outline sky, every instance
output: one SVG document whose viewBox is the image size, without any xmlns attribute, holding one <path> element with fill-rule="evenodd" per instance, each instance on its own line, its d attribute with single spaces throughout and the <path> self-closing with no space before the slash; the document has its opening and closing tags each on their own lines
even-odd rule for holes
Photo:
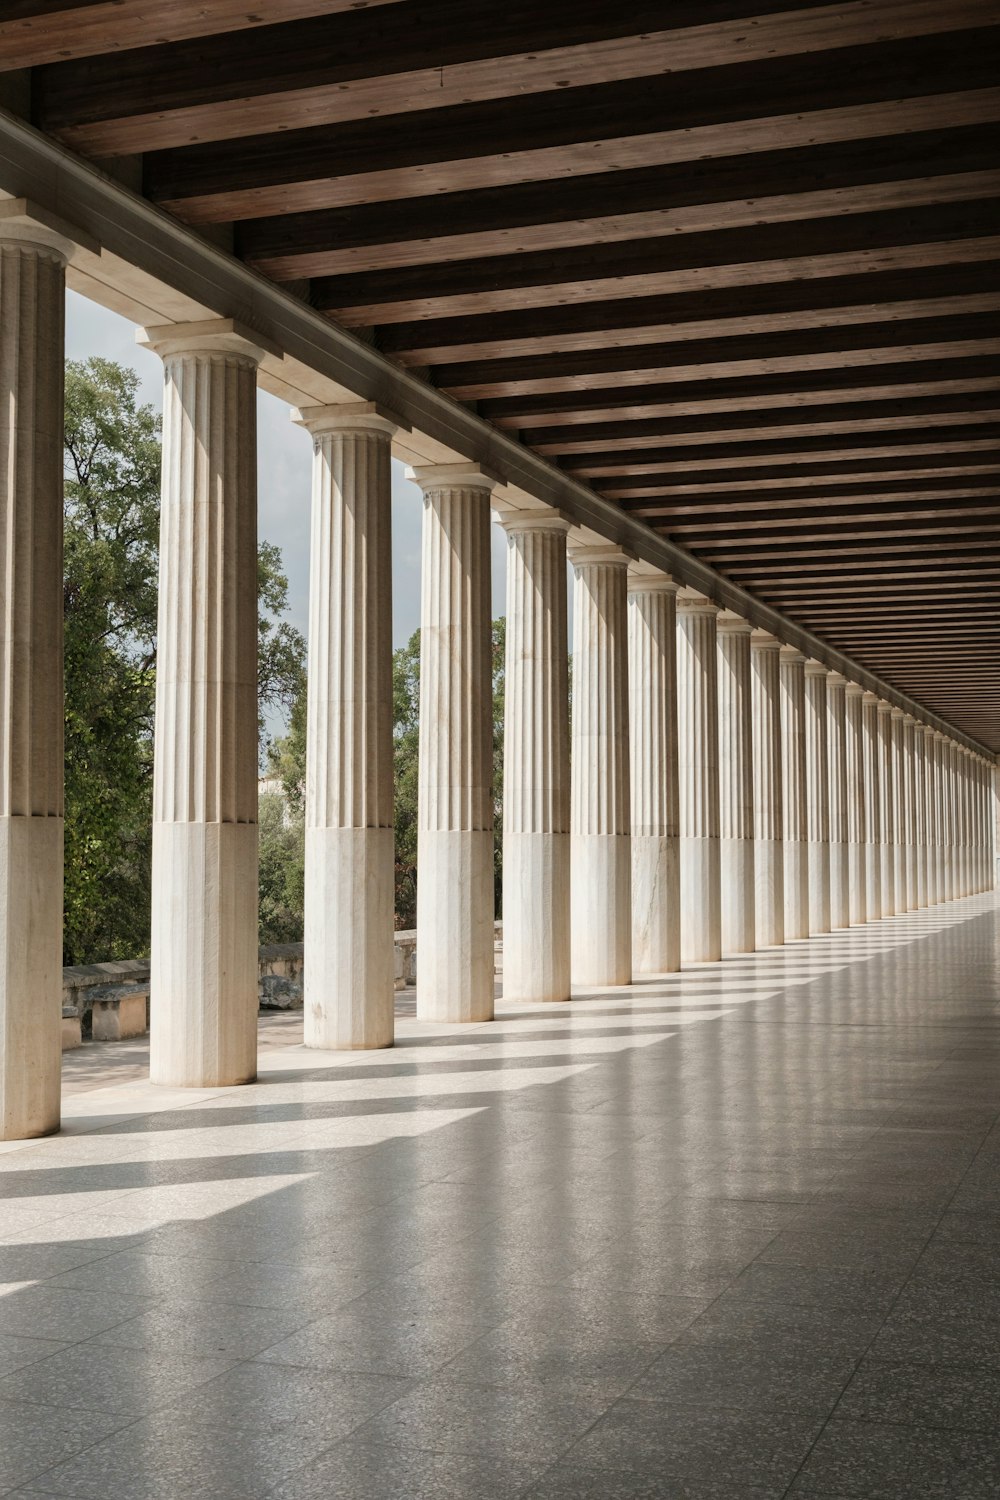
<svg viewBox="0 0 1000 1500">
<path fill-rule="evenodd" d="M 288 620 L 308 638 L 309 519 L 311 487 L 312 440 L 308 433 L 291 422 L 288 404 L 260 390 L 258 394 L 258 529 L 260 539 L 275 543 L 281 550 L 289 585 Z M 134 369 L 141 379 L 141 399 L 162 411 L 162 363 L 157 355 L 136 345 L 134 325 L 130 321 L 73 292 L 66 293 L 66 358 L 82 360 L 97 355 Z M 404 644 L 419 624 L 420 535 L 423 496 L 415 484 L 405 478 L 405 466 L 394 459 L 392 469 L 393 581 L 393 645 Z M 493 614 L 503 615 L 506 581 L 506 536 L 495 522 L 492 529 Z"/>
</svg>

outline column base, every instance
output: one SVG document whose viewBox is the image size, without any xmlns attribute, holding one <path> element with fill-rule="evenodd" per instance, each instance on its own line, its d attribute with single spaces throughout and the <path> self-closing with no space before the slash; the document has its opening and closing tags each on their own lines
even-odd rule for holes
<svg viewBox="0 0 1000 1500">
<path fill-rule="evenodd" d="M 809 934 L 809 877 L 807 844 L 801 840 L 788 840 L 784 846 L 785 908 L 785 941 L 807 938 Z"/>
<path fill-rule="evenodd" d="M 712 962 L 721 959 L 721 878 L 720 839 L 683 837 L 680 841 L 681 867 L 681 928 L 682 960 L 689 962 Z"/>
<path fill-rule="evenodd" d="M 0 818 L 0 1122 L 0 1139 L 11 1140 L 39 1137 L 60 1129 L 63 859 L 64 826 L 61 817 L 7 816 Z"/>
<path fill-rule="evenodd" d="M 680 969 L 680 905 L 678 840 L 676 836 L 643 835 L 632 834 L 631 839 L 632 861 L 632 968 L 635 975 L 674 972 Z"/>
<path fill-rule="evenodd" d="M 394 1034 L 394 967 L 393 920 L 394 860 L 392 828 L 307 828 L 305 850 L 304 1038 L 306 1047 L 329 1049 L 375 1049 L 392 1045 Z"/>
<path fill-rule="evenodd" d="M 808 877 L 809 927 L 810 933 L 825 933 L 831 931 L 830 845 L 826 842 L 813 840 L 808 842 Z"/>
<path fill-rule="evenodd" d="M 720 840 L 721 904 L 721 946 L 724 953 L 752 952 L 756 945 L 755 904 L 755 860 L 753 840 L 724 838 Z"/>
<path fill-rule="evenodd" d="M 631 939 L 631 855 L 629 835 L 573 834 L 571 845 L 572 875 L 571 879 L 572 979 L 574 985 L 589 988 L 629 984 L 632 976 Z"/>
<path fill-rule="evenodd" d="M 447 1023 L 491 1021 L 494 1014 L 493 830 L 457 831 L 420 830 L 418 846 L 417 921 L 417 1015 L 422 1020 Z"/>
<path fill-rule="evenodd" d="M 503 846 L 504 868 L 503 909 L 503 999 L 532 1003 L 558 1002 L 570 999 L 570 837 L 568 833 L 505 833 Z"/>
<path fill-rule="evenodd" d="M 251 1082 L 256 1076 L 258 993 L 257 825 L 241 823 L 154 823 L 150 1004 L 151 1013 L 150 1082 L 175 1087 L 215 1087 Z"/>
<path fill-rule="evenodd" d="M 756 840 L 755 845 L 755 920 L 756 944 L 758 948 L 783 944 L 785 939 L 784 918 L 784 893 L 783 840 Z"/>
</svg>

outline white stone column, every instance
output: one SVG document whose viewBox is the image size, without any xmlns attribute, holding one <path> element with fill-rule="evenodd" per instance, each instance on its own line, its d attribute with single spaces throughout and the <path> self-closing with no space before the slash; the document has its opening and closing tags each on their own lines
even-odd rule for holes
<svg viewBox="0 0 1000 1500">
<path fill-rule="evenodd" d="M 806 802 L 807 813 L 809 916 L 810 932 L 819 933 L 829 932 L 831 925 L 829 769 L 828 734 L 827 670 L 819 661 L 807 660 L 804 668 L 805 682 Z"/>
<path fill-rule="evenodd" d="M 390 442 L 396 425 L 371 404 L 361 403 L 305 409 L 298 418 L 313 436 L 305 856 L 304 1031 L 307 1047 L 358 1049 L 391 1046 L 394 1029 L 394 901 Z"/>
<path fill-rule="evenodd" d="M 792 647 L 782 647 L 780 651 L 782 747 L 782 779 L 784 818 L 785 941 L 809 937 L 809 897 L 807 771 L 805 728 L 805 656 Z"/>
<path fill-rule="evenodd" d="M 494 480 L 473 465 L 447 464 L 415 468 L 412 475 L 424 494 L 422 533 L 417 898 L 417 1015 L 424 1020 L 447 1023 L 482 1022 L 494 1014 L 494 930 L 490 502 Z"/>
<path fill-rule="evenodd" d="M 959 896 L 955 791 L 955 759 L 953 742 L 945 736 L 942 745 L 943 804 L 943 839 L 945 858 L 945 881 L 946 899 L 952 901 Z"/>
<path fill-rule="evenodd" d="M 721 867 L 720 852 L 716 606 L 690 589 L 679 594 L 677 639 L 681 881 L 681 958 L 687 961 L 715 961 L 721 957 Z"/>
<path fill-rule="evenodd" d="M 258 992 L 257 827 L 257 535 L 256 370 L 264 349 L 251 333 L 226 320 L 148 329 L 138 338 L 162 356 L 165 369 L 153 831 L 150 1078 L 154 1083 L 175 1086 L 218 1086 L 251 1081 L 256 1073 Z"/>
<path fill-rule="evenodd" d="M 505 999 L 527 1002 L 563 1001 L 570 997 L 570 799 L 566 523 L 553 512 L 508 511 L 499 518 L 507 533 L 507 575 L 503 810 L 503 989 Z"/>
<path fill-rule="evenodd" d="M 896 914 L 895 847 L 895 823 L 892 706 L 883 700 L 878 701 L 878 779 L 880 814 L 880 833 L 881 911 L 883 918 Z"/>
<path fill-rule="evenodd" d="M 990 833 L 988 841 L 988 852 L 990 867 L 990 878 L 987 888 L 1000 889 L 1000 862 L 997 857 L 1000 846 L 1000 761 L 991 768 L 992 796 L 992 808 L 990 816 Z"/>
<path fill-rule="evenodd" d="M 916 910 L 919 905 L 918 895 L 916 778 L 915 773 L 915 718 L 905 714 L 902 721 L 902 757 L 903 787 L 902 800 L 904 855 L 906 880 L 906 910 Z"/>
<path fill-rule="evenodd" d="M 960 745 L 958 751 L 960 798 L 961 868 L 962 876 L 962 895 L 970 895 L 973 889 L 972 880 L 970 782 L 971 757 L 969 751 Z"/>
<path fill-rule="evenodd" d="M 916 905 L 919 910 L 930 904 L 926 783 L 926 742 L 924 726 L 917 721 L 913 723 L 913 781 Z"/>
<path fill-rule="evenodd" d="M 846 747 L 846 800 L 848 847 L 848 882 L 849 920 L 852 925 L 866 922 L 869 918 L 867 902 L 867 826 L 863 708 L 864 690 L 857 683 L 847 682 L 845 690 Z"/>
<path fill-rule="evenodd" d="M 66 239 L 27 221 L 24 204 L 14 199 L 0 206 L 0 577 L 0 664 L 3 685 L 0 730 L 0 1139 L 36 1137 L 58 1129 L 60 1121 L 62 914 L 63 902 L 63 670 L 62 503 L 65 262 L 71 247 Z"/>
<path fill-rule="evenodd" d="M 932 779 L 932 794 L 934 821 L 934 859 L 936 902 L 941 903 L 949 900 L 949 881 L 948 858 L 946 846 L 946 815 L 944 782 L 945 736 L 941 731 L 933 731 L 933 754 L 931 763 Z"/>
<path fill-rule="evenodd" d="M 827 677 L 827 706 L 829 799 L 830 899 L 830 924 L 833 930 L 850 926 L 850 885 L 847 760 L 846 679 L 839 673 L 830 672 Z"/>
<path fill-rule="evenodd" d="M 755 949 L 755 885 L 751 644 L 751 627 L 748 621 L 729 611 L 722 611 L 717 618 L 719 725 L 721 920 L 722 952 L 746 952 Z"/>
<path fill-rule="evenodd" d="M 879 735 L 879 699 L 875 693 L 866 691 L 862 698 L 866 845 L 865 853 L 867 921 L 879 920 L 883 914 L 882 903 L 882 847 Z"/>
<path fill-rule="evenodd" d="M 893 854 L 895 908 L 898 913 L 905 913 L 909 907 L 907 847 L 907 819 L 904 712 L 894 707 L 891 714 L 891 746 L 893 789 L 893 829 L 894 833 Z"/>
<path fill-rule="evenodd" d="M 627 556 L 614 545 L 570 545 L 569 554 L 574 567 L 574 628 L 571 747 L 571 897 L 572 975 L 574 984 L 587 988 L 627 984 L 631 978 L 631 883 L 627 602 Z"/>
<path fill-rule="evenodd" d="M 760 948 L 784 943 L 784 890 L 781 701 L 779 641 L 767 632 L 756 630 L 751 634 L 752 736 L 754 791 L 755 910 L 756 946 Z"/>
<path fill-rule="evenodd" d="M 647 564 L 632 564 L 628 576 L 631 826 L 632 860 L 632 961 L 634 973 L 672 972 L 680 968 L 680 881 L 676 659 L 676 583 Z"/>
</svg>

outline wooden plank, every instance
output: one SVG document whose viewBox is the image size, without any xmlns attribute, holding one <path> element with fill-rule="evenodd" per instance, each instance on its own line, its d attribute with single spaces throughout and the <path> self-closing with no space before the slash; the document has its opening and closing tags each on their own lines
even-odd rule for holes
<svg viewBox="0 0 1000 1500">
<path fill-rule="evenodd" d="M 205 140 L 236 139 L 249 133 L 440 108 L 471 101 L 519 97 L 602 82 L 731 65 L 768 57 L 789 57 L 910 36 L 942 34 L 989 25 L 996 17 L 990 0 L 952 0 L 946 9 L 931 0 L 850 0 L 840 5 L 789 5 L 773 0 L 770 14 L 754 15 L 752 1 L 712 6 L 716 19 L 696 24 L 706 7 L 674 0 L 674 27 L 662 28 L 663 5 L 637 0 L 626 9 L 553 0 L 542 8 L 517 0 L 478 0 L 475 26 L 468 25 L 468 11 L 453 0 L 418 7 L 390 6 L 370 17 L 349 15 L 143 49 L 116 59 L 81 59 L 41 70 L 38 98 L 42 127 L 91 156 L 153 150 Z"/>
<path fill-rule="evenodd" d="M 996 437 L 948 441 L 943 438 L 927 440 L 924 433 L 917 439 L 871 446 L 846 440 L 842 448 L 823 448 L 821 439 L 762 444 L 737 444 L 728 449 L 705 445 L 686 450 L 684 457 L 668 462 L 660 449 L 627 453 L 595 454 L 584 461 L 566 463 L 566 471 L 586 480 L 651 475 L 677 476 L 678 483 L 709 472 L 721 480 L 737 480 L 749 472 L 759 480 L 802 474 L 848 474 L 853 466 L 864 462 L 864 472 L 880 472 L 890 468 L 911 473 L 921 466 L 933 473 L 978 464 L 991 454 L 993 462 L 1000 461 L 1000 440 Z"/>
<path fill-rule="evenodd" d="M 701 506 L 723 505 L 738 511 L 763 504 L 777 509 L 791 503 L 796 497 L 820 505 L 835 497 L 947 495 L 951 492 L 972 493 L 978 489 L 988 489 L 1000 479 L 1000 470 L 995 463 L 964 468 L 842 472 L 831 474 L 735 479 L 726 475 L 699 482 L 688 479 L 675 482 L 670 476 L 623 478 L 610 485 L 600 483 L 596 486 L 604 496 L 626 502 L 647 498 L 661 499 L 674 510 L 681 497 L 690 497 Z"/>
</svg>

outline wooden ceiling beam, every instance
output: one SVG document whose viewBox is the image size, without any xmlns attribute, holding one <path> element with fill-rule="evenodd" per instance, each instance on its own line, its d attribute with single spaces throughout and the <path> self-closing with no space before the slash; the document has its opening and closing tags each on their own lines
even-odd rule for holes
<svg viewBox="0 0 1000 1500">
<path fill-rule="evenodd" d="M 671 446 L 625 451 L 597 451 L 582 458 L 564 461 L 565 471 L 583 479 L 654 474 L 674 475 L 728 472 L 735 478 L 759 471 L 762 478 L 797 473 L 839 473 L 861 463 L 867 472 L 882 469 L 973 465 L 985 461 L 984 455 L 995 454 L 1000 460 L 1000 432 L 983 437 L 979 428 L 971 427 L 962 438 L 954 438 L 955 429 L 944 429 L 934 435 L 926 430 L 908 439 L 901 433 L 894 443 L 887 432 L 883 442 L 873 443 L 870 438 L 848 434 L 835 449 L 825 445 L 822 438 L 774 440 L 766 443 L 696 444 L 685 447 L 683 455 L 670 461 L 663 457 Z"/>
<path fill-rule="evenodd" d="M 710 508 L 716 505 L 739 512 L 742 508 L 780 508 L 801 504 L 822 506 L 837 498 L 847 504 L 867 504 L 871 501 L 974 497 L 979 491 L 992 492 L 1000 479 L 1000 468 L 994 463 L 947 470 L 873 471 L 810 475 L 798 472 L 788 477 L 756 476 L 750 479 L 730 479 L 720 474 L 703 481 L 693 475 L 683 480 L 677 475 L 623 476 L 610 486 L 602 483 L 595 486 L 601 493 L 630 507 L 637 500 L 661 499 L 672 509 L 684 500 L 694 507 Z"/>
</svg>

